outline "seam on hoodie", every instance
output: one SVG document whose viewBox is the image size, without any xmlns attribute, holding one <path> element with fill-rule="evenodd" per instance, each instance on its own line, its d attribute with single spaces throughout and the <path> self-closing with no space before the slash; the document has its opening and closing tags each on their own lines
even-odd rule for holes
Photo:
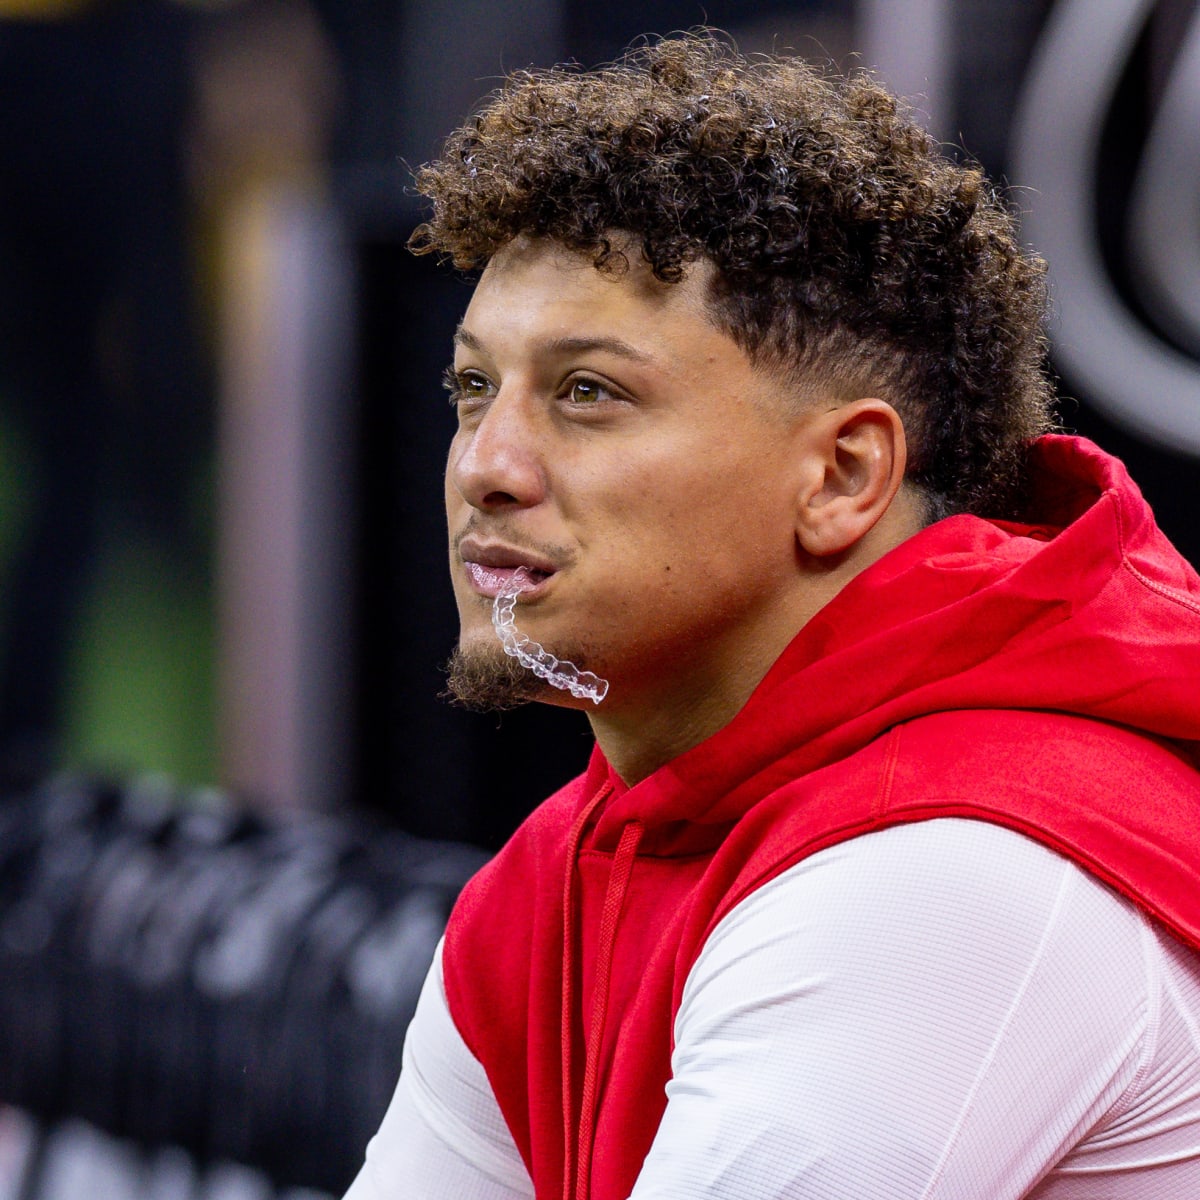
<svg viewBox="0 0 1200 1200">
<path fill-rule="evenodd" d="M 1125 531 L 1125 525 L 1118 498 L 1110 493 L 1111 506 L 1121 558 L 1121 564 L 1142 586 L 1159 596 L 1183 607 L 1192 612 L 1200 614 L 1200 602 L 1193 599 L 1188 594 L 1154 580 L 1145 575 L 1133 564 L 1128 555 Z"/>
<path fill-rule="evenodd" d="M 888 810 L 891 800 L 896 766 L 899 755 L 899 747 L 903 726 L 897 725 L 886 733 L 887 743 L 876 796 L 871 809 L 872 817 L 880 817 Z"/>
</svg>

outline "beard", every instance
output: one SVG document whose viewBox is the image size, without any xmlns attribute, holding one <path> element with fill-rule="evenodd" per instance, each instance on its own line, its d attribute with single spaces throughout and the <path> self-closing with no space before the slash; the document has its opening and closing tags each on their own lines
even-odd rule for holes
<svg viewBox="0 0 1200 1200">
<path fill-rule="evenodd" d="M 553 688 L 504 652 L 500 646 L 465 650 L 460 643 L 454 649 L 446 665 L 447 687 L 444 696 L 462 707 L 479 712 L 496 712 L 509 710 L 540 699 L 547 699 Z"/>
<path fill-rule="evenodd" d="M 494 644 L 465 647 L 459 642 L 446 665 L 447 687 L 442 697 L 470 710 L 482 712 L 499 712 L 519 707 L 531 702 L 541 702 L 564 706 L 576 706 L 569 692 L 556 688 L 506 653 L 498 641 Z M 587 661 L 588 653 L 586 647 L 563 647 L 563 657 L 577 664 Z"/>
</svg>

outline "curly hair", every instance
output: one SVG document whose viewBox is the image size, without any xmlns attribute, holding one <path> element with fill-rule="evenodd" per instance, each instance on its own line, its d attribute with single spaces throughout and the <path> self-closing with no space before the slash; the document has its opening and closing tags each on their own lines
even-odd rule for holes
<svg viewBox="0 0 1200 1200">
<path fill-rule="evenodd" d="M 1014 217 L 977 167 L 954 163 L 871 76 L 825 74 L 797 57 L 744 56 L 709 31 L 698 31 L 634 48 L 615 64 L 590 72 L 572 66 L 514 74 L 447 142 L 441 159 L 420 169 L 416 181 L 434 209 L 409 242 L 415 253 L 440 252 L 462 270 L 477 271 L 518 234 L 551 239 L 613 272 L 628 266 L 619 246 L 636 246 L 657 279 L 676 283 L 698 259 L 714 264 L 709 302 L 712 319 L 756 362 L 781 367 L 808 392 L 815 381 L 842 399 L 872 393 L 892 402 L 904 421 L 911 449 L 907 479 L 922 491 L 929 520 L 963 510 L 997 518 L 1019 515 L 1026 445 L 1052 425 L 1052 388 L 1046 372 L 1044 263 L 1019 245 Z"/>
</svg>

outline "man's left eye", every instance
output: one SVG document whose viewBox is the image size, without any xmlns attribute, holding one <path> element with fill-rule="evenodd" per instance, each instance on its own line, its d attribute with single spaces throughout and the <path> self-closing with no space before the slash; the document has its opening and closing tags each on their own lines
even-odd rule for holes
<svg viewBox="0 0 1200 1200">
<path fill-rule="evenodd" d="M 571 383 L 568 393 L 568 397 L 573 403 L 582 404 L 593 404 L 604 397 L 604 391 L 600 384 L 592 380 L 584 379 L 577 379 Z"/>
</svg>

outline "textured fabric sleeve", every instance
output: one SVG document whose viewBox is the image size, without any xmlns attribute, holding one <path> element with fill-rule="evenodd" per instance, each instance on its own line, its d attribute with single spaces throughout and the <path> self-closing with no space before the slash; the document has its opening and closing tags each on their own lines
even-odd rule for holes
<svg viewBox="0 0 1200 1200">
<path fill-rule="evenodd" d="M 442 978 L 442 947 L 440 943 L 405 1040 L 400 1081 L 378 1132 L 367 1147 L 366 1162 L 344 1200 L 533 1200 L 534 1189 L 490 1088 L 484 1070 L 461 1039 L 448 1011 Z"/>
<path fill-rule="evenodd" d="M 715 930 L 689 975 L 678 1017 L 667 1110 L 631 1200 L 945 1200 L 1105 1195 L 1106 1200 L 1150 1200 L 1168 1195 L 1200 1195 L 1200 1124 L 1176 1162 L 1144 1174 L 1127 1170 L 1110 1191 L 1098 1176 L 1052 1173 L 1117 1112 L 1146 1072 L 1160 1018 L 1151 965 L 1158 944 L 1140 913 L 1074 865 L 1019 834 L 980 822 L 944 818 L 874 833 L 813 855 L 746 899 Z M 1187 1068 L 1196 1087 L 1195 1047 Z M 1138 1150 L 1153 1161 L 1153 1145 Z"/>
</svg>

